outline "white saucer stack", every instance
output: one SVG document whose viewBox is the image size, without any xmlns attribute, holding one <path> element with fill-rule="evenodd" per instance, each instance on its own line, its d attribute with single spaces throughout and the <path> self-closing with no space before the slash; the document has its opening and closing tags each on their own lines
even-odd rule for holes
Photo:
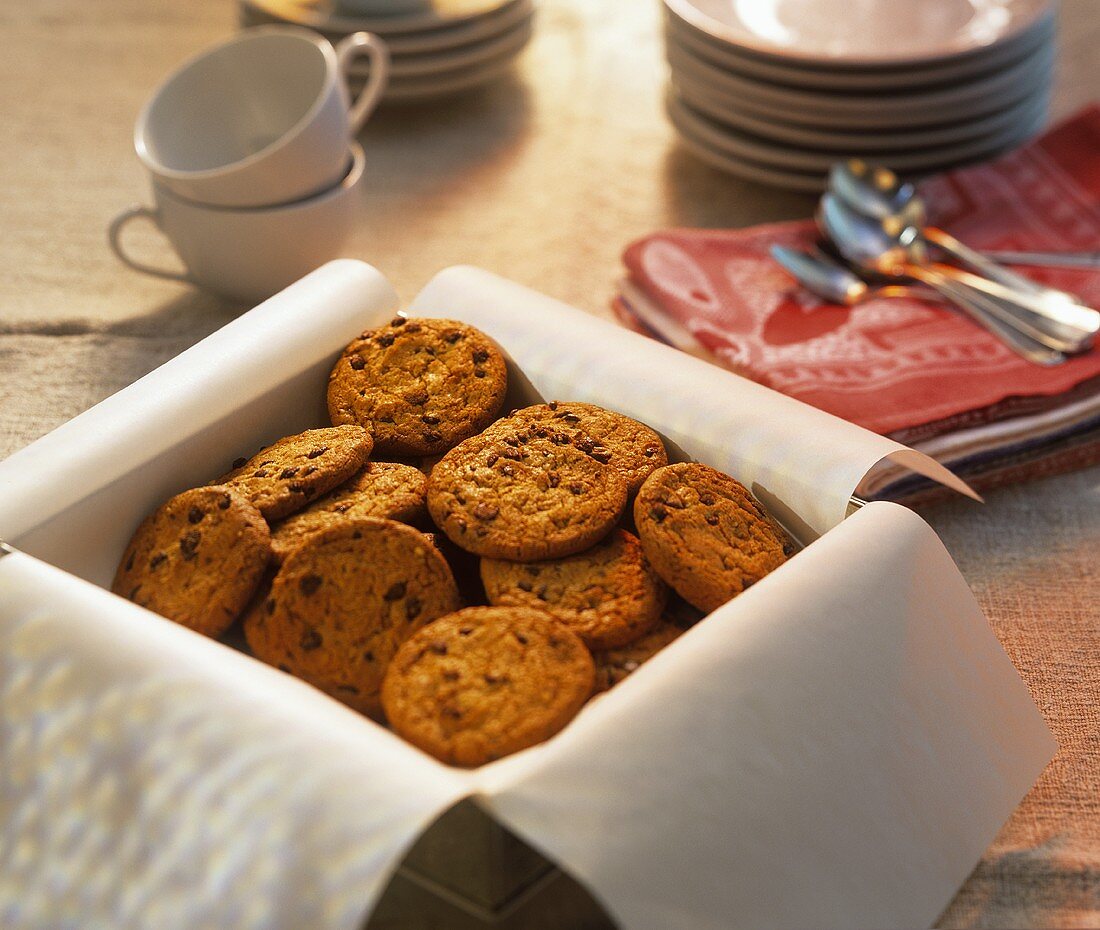
<svg viewBox="0 0 1100 930">
<path fill-rule="evenodd" d="M 672 72 L 666 109 L 685 146 L 701 159 L 732 174 L 786 188 L 811 191 L 823 190 L 828 165 L 842 158 L 858 156 L 908 174 L 923 174 L 965 162 L 984 159 L 1020 144 L 1044 125 L 1052 80 L 1057 0 L 686 0 L 664 0 L 666 54 Z"/>
<path fill-rule="evenodd" d="M 348 34 L 363 30 L 383 38 L 391 53 L 390 79 L 384 96 L 384 102 L 413 102 L 448 96 L 485 84 L 507 73 L 515 59 L 531 37 L 534 9 L 533 0 L 377 0 L 373 4 L 363 0 L 279 0 L 238 0 L 242 27 L 286 22 L 318 31 L 335 43 Z M 351 67 L 353 94 L 367 75 Z M 352 6 L 379 10 L 372 13 L 348 12 Z"/>
</svg>

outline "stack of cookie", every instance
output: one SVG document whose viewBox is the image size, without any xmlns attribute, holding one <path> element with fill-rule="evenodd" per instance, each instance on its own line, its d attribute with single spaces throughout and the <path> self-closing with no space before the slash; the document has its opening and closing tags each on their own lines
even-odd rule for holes
<svg viewBox="0 0 1100 930">
<path fill-rule="evenodd" d="M 508 387 L 507 365 L 499 348 L 477 329 L 452 320 L 398 318 L 361 335 L 340 356 L 328 381 L 328 406 L 333 426 L 280 439 L 207 486 L 178 494 L 142 523 L 123 556 L 113 587 L 117 593 L 209 636 L 223 637 L 242 615 L 244 638 L 253 654 L 390 726 L 409 741 L 452 765 L 479 765 L 539 742 L 559 731 L 592 695 L 615 684 L 696 621 L 782 563 L 790 553 L 788 539 L 739 482 L 699 463 L 669 464 L 661 437 L 642 423 L 590 404 L 557 402 L 526 407 L 498 419 Z"/>
</svg>

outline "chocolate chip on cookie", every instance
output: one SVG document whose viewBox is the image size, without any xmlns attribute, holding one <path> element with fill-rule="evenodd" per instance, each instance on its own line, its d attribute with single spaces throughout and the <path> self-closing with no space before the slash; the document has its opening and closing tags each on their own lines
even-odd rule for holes
<svg viewBox="0 0 1100 930">
<path fill-rule="evenodd" d="M 556 733 L 571 720 L 593 691 L 594 661 L 581 640 L 546 613 L 523 608 L 474 607 L 446 616 L 425 627 L 401 646 L 387 673 L 381 697 L 388 721 L 398 734 L 440 760 L 456 765 L 476 766 L 539 743 Z"/>
<path fill-rule="evenodd" d="M 637 640 L 620 647 L 593 653 L 596 671 L 596 692 L 607 690 L 627 677 L 645 662 L 683 633 L 683 629 L 663 618 L 659 623 Z"/>
<path fill-rule="evenodd" d="M 142 522 L 127 546 L 112 584 L 113 592 L 207 636 L 216 637 L 225 632 L 247 604 L 262 577 L 271 555 L 269 530 L 259 511 L 232 488 L 215 486 L 188 490 L 170 499 Z"/>
<path fill-rule="evenodd" d="M 523 606 L 546 610 L 563 622 L 592 649 L 605 649 L 625 645 L 647 632 L 659 619 L 667 597 L 667 588 L 647 561 L 637 537 L 619 528 L 594 546 L 580 553 L 560 559 L 527 563 L 490 559 L 482 559 L 481 575 L 490 603 L 503 606 Z"/>
<path fill-rule="evenodd" d="M 709 613 L 785 562 L 785 539 L 745 487 L 730 476 L 700 463 L 679 463 L 656 470 L 644 483 L 634 503 L 634 518 L 645 554 L 660 576 L 688 602 Z"/>
<path fill-rule="evenodd" d="M 360 424 L 372 431 L 377 453 L 394 456 L 426 456 L 439 454 L 486 427 L 496 415 L 504 399 L 507 383 L 506 363 L 500 350 L 487 336 L 469 325 L 450 320 L 396 317 L 389 325 L 368 331 L 348 345 L 329 376 L 328 407 L 333 424 Z"/>
<path fill-rule="evenodd" d="M 348 425 L 310 430 L 280 439 L 249 459 L 234 463 L 234 469 L 212 483 L 229 485 L 255 505 L 267 520 L 276 520 L 303 508 L 312 500 L 339 485 L 361 469 L 372 451 L 371 436 L 361 427 Z"/>
<path fill-rule="evenodd" d="M 465 441 L 445 455 L 430 473 L 428 492 L 428 509 L 434 521 L 456 545 L 484 557 L 525 561 L 561 557 L 586 549 L 608 534 L 623 511 L 627 498 L 626 483 L 620 473 L 585 450 L 569 432 L 544 424 L 514 424 L 506 428 L 503 423 Z"/>
<path fill-rule="evenodd" d="M 423 523 L 428 518 L 425 504 L 427 477 L 414 466 L 385 462 L 368 462 L 358 473 L 329 493 L 272 527 L 272 544 L 276 561 L 282 562 L 286 555 L 309 535 L 323 528 L 361 517 L 380 517 L 410 524 Z"/>
<path fill-rule="evenodd" d="M 305 680 L 353 708 L 374 716 L 380 712 L 379 693 L 386 669 L 401 643 L 425 624 L 460 607 L 457 589 L 445 560 L 426 537 L 414 528 L 384 518 L 362 518 L 318 531 L 289 553 L 273 582 L 263 609 L 249 612 L 245 619 L 245 638 L 256 657 Z"/>
<path fill-rule="evenodd" d="M 627 481 L 629 495 L 635 494 L 649 474 L 668 463 L 667 453 L 660 436 L 649 427 L 626 416 L 589 403 L 556 401 L 520 409 L 511 414 L 504 424 L 519 421 L 550 423 L 575 435 L 588 437 L 591 441 L 592 454 L 616 468 Z"/>
</svg>

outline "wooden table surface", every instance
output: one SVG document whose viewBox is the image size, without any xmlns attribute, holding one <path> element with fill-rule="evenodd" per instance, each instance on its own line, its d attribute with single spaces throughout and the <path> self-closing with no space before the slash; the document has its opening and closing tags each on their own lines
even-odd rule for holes
<svg viewBox="0 0 1100 930">
<path fill-rule="evenodd" d="M 625 243 L 668 225 L 735 226 L 809 215 L 811 199 L 723 176 L 680 149 L 662 111 L 664 75 L 657 0 L 541 0 L 535 37 L 512 78 L 465 98 L 376 114 L 363 133 L 368 177 L 359 227 L 347 252 L 382 269 L 407 301 L 439 268 L 458 263 L 478 264 L 590 311 L 606 316 Z M 120 265 L 108 250 L 105 229 L 114 213 L 149 194 L 131 142 L 134 119 L 150 91 L 178 61 L 237 28 L 233 0 L 8 0 L 0 6 L 0 219 L 0 335 L 133 332 L 152 326 L 177 334 L 180 349 L 231 319 L 240 309 L 177 284 L 142 276 Z M 958 562 L 1064 748 L 941 920 L 944 926 L 1100 926 L 1100 625 L 1096 605 L 1096 562 L 1100 532 L 1100 469 L 994 492 L 984 508 L 957 500 L 925 512 Z M 1064 116 L 1100 94 L 1100 1 L 1068 0 L 1063 4 L 1060 63 L 1053 117 Z M 5 437 L 0 456 L 77 412 L 60 388 L 37 392 L 31 429 Z M 89 384 L 80 405 L 94 401 L 142 372 L 142 361 L 82 374 Z M 150 227 L 127 233 L 135 253 L 160 261 L 171 255 Z M 16 395 L 0 376 L 0 414 Z"/>
</svg>

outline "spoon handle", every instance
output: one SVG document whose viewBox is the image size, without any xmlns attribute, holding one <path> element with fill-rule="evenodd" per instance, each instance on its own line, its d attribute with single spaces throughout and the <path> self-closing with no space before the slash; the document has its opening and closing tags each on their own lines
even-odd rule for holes
<svg viewBox="0 0 1100 930">
<path fill-rule="evenodd" d="M 1001 250 L 984 250 L 982 254 L 996 262 L 1023 265 L 1091 269 L 1100 270 L 1100 251 L 1084 252 L 1036 252 Z"/>
<path fill-rule="evenodd" d="M 963 243 L 945 231 L 934 227 L 924 227 L 921 232 L 925 239 L 932 243 L 963 264 L 970 267 L 985 277 L 1009 287 L 1042 297 L 1053 298 L 1063 307 L 1067 299 L 1080 305 L 1080 298 L 1072 294 L 1042 285 L 1001 265 Z"/>
<path fill-rule="evenodd" d="M 997 337 L 1012 351 L 1031 362 L 1047 367 L 1060 364 L 1067 359 L 1064 354 L 1041 343 L 1020 331 L 1011 317 L 1007 320 L 1002 318 L 1004 310 L 983 295 L 955 282 L 933 270 L 917 265 L 907 265 L 899 270 L 929 286 L 967 314 L 970 319 Z"/>
<path fill-rule="evenodd" d="M 1067 301 L 1059 304 L 1052 300 L 1047 302 L 1053 306 L 1045 307 L 1043 300 L 1034 295 L 1023 294 L 1000 283 L 949 265 L 934 264 L 930 266 L 935 272 L 951 279 L 957 283 L 984 294 L 999 304 L 1016 322 L 1018 328 L 1039 341 L 1061 351 L 1075 353 L 1088 350 L 1092 345 L 1100 325 L 1100 313 Z"/>
</svg>

